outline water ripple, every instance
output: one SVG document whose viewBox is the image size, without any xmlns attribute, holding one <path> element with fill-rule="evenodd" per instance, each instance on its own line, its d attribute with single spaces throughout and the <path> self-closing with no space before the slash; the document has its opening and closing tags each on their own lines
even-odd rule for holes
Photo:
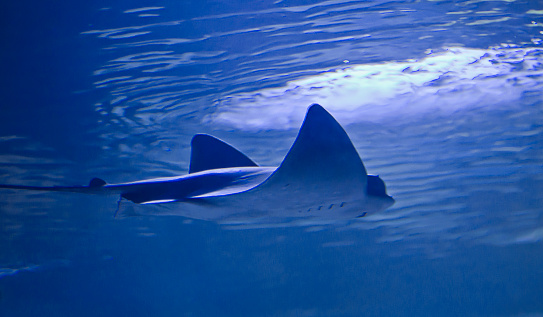
<svg viewBox="0 0 543 317">
<path fill-rule="evenodd" d="M 371 174 L 380 174 L 397 202 L 393 209 L 352 222 L 348 230 L 371 229 L 381 231 L 381 243 L 404 243 L 406 253 L 421 247 L 436 255 L 459 241 L 500 245 L 541 242 L 542 221 L 539 195 L 543 187 L 541 168 L 543 126 L 541 14 L 532 3 L 516 1 L 416 1 L 408 3 L 376 0 L 370 2 L 330 0 L 291 6 L 279 1 L 223 10 L 191 12 L 165 7 L 137 7 L 106 11 L 108 15 L 120 14 L 116 28 L 110 19 L 98 19 L 89 30 L 82 32 L 83 39 L 94 37 L 102 48 L 97 53 L 104 62 L 93 71 L 93 83 L 100 98 L 93 103 L 99 118 L 96 129 L 103 152 L 100 159 L 82 168 L 57 159 L 53 150 L 46 151 L 53 159 L 33 160 L 37 155 L 16 135 L 0 140 L 1 147 L 13 141 L 20 146 L 2 157 L 1 177 L 7 182 L 30 180 L 37 185 L 84 184 L 90 176 L 107 176 L 111 182 L 180 174 L 188 168 L 190 136 L 198 132 L 210 132 L 231 142 L 263 165 L 278 165 L 291 144 L 309 103 L 320 102 L 344 125 Z M 35 216 L 43 213 L 43 203 L 63 201 L 66 197 L 4 194 L 11 210 L 26 210 Z M 1 221 L 11 236 L 27 229 L 11 215 Z M 48 228 L 70 232 L 74 227 L 61 223 L 59 213 Z M 340 239 L 325 246 L 357 246 L 357 240 Z M 321 225 L 306 231 L 323 230 Z"/>
<path fill-rule="evenodd" d="M 210 122 L 234 126 L 240 129 L 291 129 L 302 115 L 307 103 L 318 103 L 327 105 L 343 122 L 352 123 L 358 120 L 379 122 L 386 119 L 418 115 L 430 112 L 451 113 L 463 109 L 493 107 L 519 99 L 527 88 L 540 87 L 541 83 L 538 79 L 543 73 L 541 69 L 543 49 L 497 48 L 486 50 L 459 48 L 447 48 L 443 51 L 431 52 L 424 59 L 418 60 L 360 65 L 329 72 L 289 82 L 285 87 L 273 88 L 256 92 L 233 95 L 218 101 L 217 112 L 207 118 Z M 283 108 L 283 116 L 266 117 L 264 113 L 276 111 Z M 294 105 L 287 109 L 281 106 L 285 104 Z M 269 119 L 260 120 L 263 116 Z"/>
</svg>

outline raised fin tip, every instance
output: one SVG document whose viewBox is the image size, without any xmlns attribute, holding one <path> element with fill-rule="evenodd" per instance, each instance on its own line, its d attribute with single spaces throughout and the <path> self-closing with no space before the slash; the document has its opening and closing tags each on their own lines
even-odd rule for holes
<svg viewBox="0 0 543 317">
<path fill-rule="evenodd" d="M 307 112 L 316 111 L 314 110 L 319 110 L 327 112 L 322 106 L 316 103 L 312 104 L 308 107 L 308 108 Z"/>
<path fill-rule="evenodd" d="M 310 105 L 308 109 L 315 108 L 320 108 L 324 109 L 322 106 L 316 103 L 314 103 Z"/>
<path fill-rule="evenodd" d="M 101 187 L 107 184 L 105 181 L 99 178 L 93 178 L 89 183 L 89 187 L 98 188 L 96 187 Z"/>
<path fill-rule="evenodd" d="M 199 140 L 212 139 L 216 139 L 216 138 L 210 135 L 206 134 L 199 133 L 194 135 L 191 141 L 191 145 L 195 144 L 194 143 L 194 142 L 198 142 Z"/>
<path fill-rule="evenodd" d="M 330 118 L 325 120 L 330 121 L 336 121 L 333 117 L 325 108 L 320 105 L 315 103 L 315 104 L 310 105 L 307 110 L 306 116 L 306 120 L 308 117 L 317 118 Z"/>
</svg>

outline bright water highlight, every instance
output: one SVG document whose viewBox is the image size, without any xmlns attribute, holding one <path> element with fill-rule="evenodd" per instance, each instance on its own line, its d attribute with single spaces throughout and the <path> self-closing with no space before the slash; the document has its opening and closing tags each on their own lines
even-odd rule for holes
<svg viewBox="0 0 543 317">
<path fill-rule="evenodd" d="M 44 3 L 31 1 L 5 3 L 1 114 L 0 119 L 0 183 L 45 186 L 86 184 L 95 176 L 113 183 L 185 174 L 190 164 L 190 138 L 197 133 L 208 133 L 223 138 L 262 166 L 277 166 L 288 152 L 309 104 L 319 102 L 345 127 L 368 172 L 386 180 L 388 193 L 397 201 L 391 209 L 338 226 L 318 224 L 289 227 L 241 223 L 225 225 L 174 217 L 113 218 L 117 197 L 108 198 L 0 191 L 0 316 L 302 316 L 539 316 L 543 314 L 543 221 L 541 203 L 543 185 L 542 6 L 536 1 L 296 1 L 282 0 L 253 2 L 228 1 Z"/>
</svg>

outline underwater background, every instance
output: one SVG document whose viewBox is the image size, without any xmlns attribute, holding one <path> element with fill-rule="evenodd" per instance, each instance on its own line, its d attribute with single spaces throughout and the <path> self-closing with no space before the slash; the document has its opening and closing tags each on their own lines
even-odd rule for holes
<svg viewBox="0 0 543 317">
<path fill-rule="evenodd" d="M 176 217 L 141 217 L 114 219 L 117 197 L 0 190 L 0 316 L 543 316 L 543 2 L 534 0 L 268 1 L 119 1 L 59 2 L 22 0 L 3 3 L 0 15 L 2 41 L 0 83 L 0 183 L 43 186 L 87 184 L 95 176 L 112 183 L 186 174 L 190 157 L 190 138 L 197 133 L 210 133 L 230 143 L 262 166 L 277 166 L 289 150 L 309 104 L 320 103 L 344 126 L 370 174 L 379 174 L 397 203 L 388 210 L 340 225 L 304 226 L 225 225 Z"/>
</svg>

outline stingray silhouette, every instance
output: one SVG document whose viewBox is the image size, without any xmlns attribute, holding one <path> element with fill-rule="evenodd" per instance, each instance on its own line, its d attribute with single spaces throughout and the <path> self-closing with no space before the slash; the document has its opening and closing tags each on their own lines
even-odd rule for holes
<svg viewBox="0 0 543 317">
<path fill-rule="evenodd" d="M 193 137 L 189 174 L 180 176 L 160 178 L 111 185 L 98 178 L 93 178 L 87 186 L 60 186 L 46 187 L 11 185 L 0 185 L 0 188 L 30 190 L 70 192 L 89 194 L 120 195 L 116 216 L 145 215 L 172 215 L 224 223 L 268 222 L 280 219 L 322 219 L 326 220 L 351 219 L 387 209 L 395 200 L 387 194 L 385 185 L 379 176 L 367 175 L 365 167 L 347 134 L 337 121 L 320 105 L 313 104 L 309 108 L 296 140 L 279 167 L 261 167 L 232 146 L 210 135 L 198 134 Z M 142 208 L 151 205 L 161 208 Z"/>
</svg>

